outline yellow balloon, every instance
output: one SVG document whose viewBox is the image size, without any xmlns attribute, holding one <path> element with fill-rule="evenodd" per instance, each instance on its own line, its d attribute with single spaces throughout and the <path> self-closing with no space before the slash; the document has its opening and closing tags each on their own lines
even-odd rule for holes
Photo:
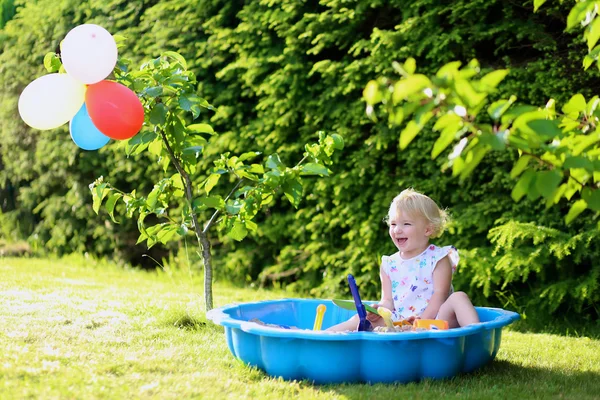
<svg viewBox="0 0 600 400">
<path fill-rule="evenodd" d="M 54 129 L 66 123 L 71 120 L 83 105 L 85 97 L 86 86 L 67 74 L 61 74 L 55 73 L 42 76 L 29 84 L 23 91 L 20 96 L 18 104 L 19 113 L 24 122 L 33 128 L 43 130 Z"/>
</svg>

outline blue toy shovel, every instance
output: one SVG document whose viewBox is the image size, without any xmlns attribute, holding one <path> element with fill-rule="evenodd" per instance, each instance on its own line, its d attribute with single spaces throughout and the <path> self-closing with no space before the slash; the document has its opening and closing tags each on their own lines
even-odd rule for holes
<svg viewBox="0 0 600 400">
<path fill-rule="evenodd" d="M 361 300 L 355 280 L 353 276 L 350 273 L 347 278 L 349 283 L 350 289 L 354 299 L 355 304 L 358 314 L 359 318 L 358 331 L 372 331 L 373 328 L 370 322 L 366 318 L 366 310 L 364 305 Z"/>
</svg>

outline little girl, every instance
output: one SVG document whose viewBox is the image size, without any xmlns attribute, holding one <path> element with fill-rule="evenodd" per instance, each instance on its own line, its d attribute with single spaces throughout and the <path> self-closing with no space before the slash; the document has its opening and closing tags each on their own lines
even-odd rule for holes
<svg viewBox="0 0 600 400">
<path fill-rule="evenodd" d="M 462 292 L 453 292 L 451 281 L 459 259 L 456 249 L 452 246 L 440 247 L 430 244 L 429 239 L 441 236 L 447 221 L 446 213 L 437 206 L 435 202 L 428 197 L 411 189 L 406 189 L 393 199 L 387 217 L 390 237 L 399 251 L 390 256 L 383 256 L 380 268 L 380 276 L 382 287 L 382 299 L 375 307 L 385 307 L 392 311 L 392 319 L 396 321 L 408 319 L 412 323 L 415 318 L 447 320 L 450 328 L 468 325 L 479 322 L 478 315 L 467 295 Z M 328 328 L 329 331 L 341 331 L 356 330 L 358 323 L 358 314 L 349 320 Z M 385 326 L 382 318 L 369 312 L 368 318 L 374 326 Z"/>
</svg>

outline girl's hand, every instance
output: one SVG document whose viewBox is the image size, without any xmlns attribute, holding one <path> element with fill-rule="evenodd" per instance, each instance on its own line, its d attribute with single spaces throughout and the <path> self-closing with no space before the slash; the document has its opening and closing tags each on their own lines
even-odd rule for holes
<svg viewBox="0 0 600 400">
<path fill-rule="evenodd" d="M 421 318 L 420 316 L 413 316 L 415 315 L 408 317 L 407 320 L 410 324 L 414 324 L 414 321 L 418 319 L 422 319 Z"/>
<path fill-rule="evenodd" d="M 382 320 L 382 317 L 377 314 L 367 311 L 367 320 L 371 322 L 372 323 L 374 323 L 380 320 Z M 376 309 L 382 305 L 379 304 L 371 304 L 370 306 Z"/>
</svg>

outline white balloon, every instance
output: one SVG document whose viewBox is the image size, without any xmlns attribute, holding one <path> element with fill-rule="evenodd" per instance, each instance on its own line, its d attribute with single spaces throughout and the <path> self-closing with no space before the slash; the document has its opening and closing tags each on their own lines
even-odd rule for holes
<svg viewBox="0 0 600 400">
<path fill-rule="evenodd" d="M 42 130 L 53 129 L 62 125 L 71 120 L 83 105 L 85 98 L 86 86 L 67 74 L 61 74 L 55 73 L 43 76 L 33 81 L 24 89 L 19 98 L 18 107 L 19 113 L 24 122 L 33 128 Z"/>
<path fill-rule="evenodd" d="M 112 72 L 116 64 L 118 54 L 116 42 L 110 33 L 102 27 L 92 24 L 84 24 L 76 27 L 67 34 L 61 45 L 61 56 L 62 62 L 67 73 L 82 82 L 88 84 L 93 84 L 103 80 Z"/>
</svg>

